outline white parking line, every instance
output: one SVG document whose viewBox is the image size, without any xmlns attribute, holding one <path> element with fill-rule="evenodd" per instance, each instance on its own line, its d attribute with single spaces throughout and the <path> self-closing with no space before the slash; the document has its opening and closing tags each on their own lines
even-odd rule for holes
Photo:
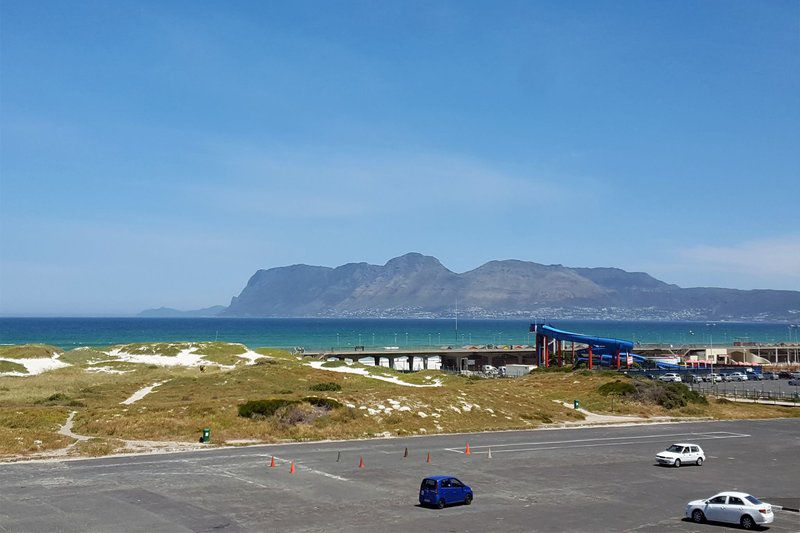
<svg viewBox="0 0 800 533">
<path fill-rule="evenodd" d="M 577 439 L 558 441 L 548 441 L 487 445 L 471 446 L 471 454 L 487 454 L 490 447 L 493 453 L 500 453 L 582 447 L 606 446 L 628 444 L 636 444 L 641 443 L 643 439 L 658 439 L 678 437 L 689 437 L 693 440 L 704 440 L 751 437 L 746 434 L 719 431 L 721 432 L 705 432 L 658 434 L 622 437 L 603 437 L 584 439 Z M 458 448 L 445 448 L 446 451 L 464 454 L 466 450 Z M 519 448 L 524 446 L 534 446 L 534 448 Z M 578 444 L 580 443 L 594 443 L 592 444 Z M 501 449 L 513 447 L 515 449 Z M 488 451 L 479 451 L 486 448 Z"/>
</svg>

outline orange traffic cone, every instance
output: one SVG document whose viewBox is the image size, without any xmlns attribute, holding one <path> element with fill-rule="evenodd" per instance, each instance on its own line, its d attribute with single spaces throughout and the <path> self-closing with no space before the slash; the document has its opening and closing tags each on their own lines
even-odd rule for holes
<svg viewBox="0 0 800 533">
<path fill-rule="evenodd" d="M 364 468 L 365 466 L 363 456 L 360 456 L 359 468 Z"/>
<path fill-rule="evenodd" d="M 294 474 L 296 470 L 294 461 L 292 461 L 291 464 L 290 470 L 290 474 Z"/>
<path fill-rule="evenodd" d="M 271 461 L 269 466 L 272 468 L 273 467 L 275 467 L 275 460 L 274 456 L 272 456 Z"/>
<path fill-rule="evenodd" d="M 471 455 L 470 447 L 468 441 L 466 444 L 465 455 Z"/>
<path fill-rule="evenodd" d="M 429 451 L 427 455 L 427 459 L 426 461 L 427 463 L 431 463 L 431 455 Z"/>
<path fill-rule="evenodd" d="M 406 458 L 408 457 L 408 448 L 406 447 L 404 451 L 403 457 Z"/>
</svg>

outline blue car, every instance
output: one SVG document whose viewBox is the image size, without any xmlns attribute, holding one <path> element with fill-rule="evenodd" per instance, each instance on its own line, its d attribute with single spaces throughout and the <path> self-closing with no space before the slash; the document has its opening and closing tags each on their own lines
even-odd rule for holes
<svg viewBox="0 0 800 533">
<path fill-rule="evenodd" d="M 446 476 L 434 476 L 423 479 L 421 484 L 419 496 L 419 503 L 423 506 L 434 506 L 441 509 L 450 504 L 461 503 L 467 505 L 471 504 L 473 497 L 473 492 L 471 488 L 454 477 Z"/>
</svg>

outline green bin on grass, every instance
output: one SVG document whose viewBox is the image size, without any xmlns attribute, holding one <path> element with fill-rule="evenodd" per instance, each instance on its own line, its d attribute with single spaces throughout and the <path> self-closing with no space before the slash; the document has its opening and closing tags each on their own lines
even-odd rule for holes
<svg viewBox="0 0 800 533">
<path fill-rule="evenodd" d="M 202 435 L 200 441 L 202 443 L 209 443 L 210 441 L 210 428 L 203 428 L 202 431 Z"/>
<path fill-rule="evenodd" d="M 580 401 L 577 399 L 576 398 L 573 402 L 573 406 L 576 410 L 580 408 Z"/>
</svg>

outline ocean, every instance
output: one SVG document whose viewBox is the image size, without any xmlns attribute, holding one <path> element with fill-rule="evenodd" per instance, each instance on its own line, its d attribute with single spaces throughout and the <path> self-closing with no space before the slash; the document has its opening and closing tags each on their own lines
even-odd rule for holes
<svg viewBox="0 0 800 533">
<path fill-rule="evenodd" d="M 230 318 L 0 318 L 0 344 L 43 343 L 68 349 L 80 346 L 100 346 L 136 342 L 219 341 L 243 343 L 249 347 L 303 347 L 307 349 L 345 348 L 360 345 L 368 347 L 396 346 L 401 347 L 458 346 L 480 344 L 531 344 L 528 320 L 459 320 L 447 319 L 398 319 Z M 800 330 L 785 323 L 672 322 L 622 321 L 585 321 L 555 320 L 547 322 L 556 327 L 585 334 L 620 338 L 642 343 L 668 343 L 677 346 L 688 344 L 727 344 L 739 340 L 770 343 L 797 340 Z"/>
</svg>

